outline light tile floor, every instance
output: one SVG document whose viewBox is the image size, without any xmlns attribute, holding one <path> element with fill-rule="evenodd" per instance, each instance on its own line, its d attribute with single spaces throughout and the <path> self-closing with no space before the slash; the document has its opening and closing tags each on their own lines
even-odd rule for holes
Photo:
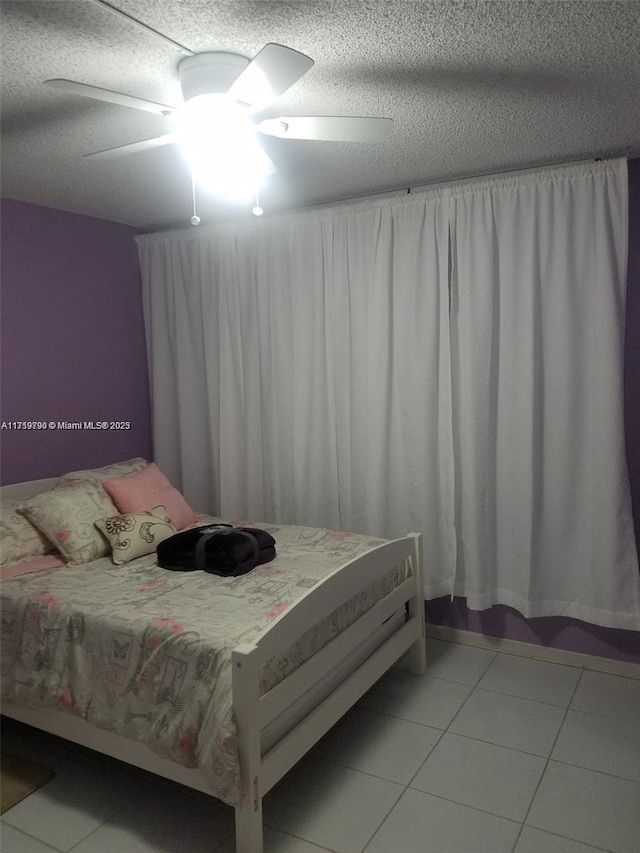
<svg viewBox="0 0 640 853">
<path fill-rule="evenodd" d="M 265 853 L 599 853 L 640 853 L 640 681 L 441 641 L 428 640 L 428 671 L 421 677 L 393 669 L 264 800 Z M 3 722 L 3 749 L 32 758 L 56 770 L 55 779 L 4 814 L 0 826 L 1 853 L 234 853 L 233 811 L 216 801 L 10 721 Z"/>
</svg>

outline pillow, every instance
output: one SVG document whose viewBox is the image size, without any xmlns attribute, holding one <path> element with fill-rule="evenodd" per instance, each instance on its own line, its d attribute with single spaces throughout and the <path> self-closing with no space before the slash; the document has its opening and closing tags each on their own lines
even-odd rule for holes
<svg viewBox="0 0 640 853">
<path fill-rule="evenodd" d="M 93 524 L 97 520 L 117 514 L 117 510 L 104 489 L 90 482 L 67 485 L 36 496 L 21 503 L 20 510 L 57 548 L 71 565 L 87 563 L 109 554 L 109 544 Z"/>
<path fill-rule="evenodd" d="M 14 563 L 31 558 L 39 557 L 54 553 L 55 549 L 49 540 L 22 514 L 18 510 L 25 499 L 3 501 L 0 505 L 0 564 Z"/>
<path fill-rule="evenodd" d="M 120 512 L 125 514 L 147 511 L 159 505 L 165 506 L 167 513 L 176 529 L 180 530 L 195 522 L 197 517 L 180 492 L 174 488 L 154 462 L 140 471 L 120 478 L 103 481 L 102 486 L 109 494 Z"/>
<path fill-rule="evenodd" d="M 118 515 L 96 521 L 95 525 L 105 536 L 111 545 L 113 562 L 119 565 L 153 552 L 157 549 L 158 544 L 177 532 L 168 516 L 164 506 L 157 506 L 151 510 L 134 514 Z"/>
<path fill-rule="evenodd" d="M 132 459 L 107 465 L 99 468 L 82 470 L 66 473 L 57 480 L 56 488 L 60 488 L 74 483 L 91 482 L 95 485 L 100 485 L 104 479 L 123 476 L 140 471 L 148 465 L 148 461 L 140 457 L 137 457 Z"/>
</svg>

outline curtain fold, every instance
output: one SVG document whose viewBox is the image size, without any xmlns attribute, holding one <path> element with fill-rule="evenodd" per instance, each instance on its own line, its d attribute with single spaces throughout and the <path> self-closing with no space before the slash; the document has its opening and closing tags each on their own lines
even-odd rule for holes
<svg viewBox="0 0 640 853">
<path fill-rule="evenodd" d="M 506 603 L 527 616 L 564 615 L 611 627 L 640 629 L 640 587 L 624 449 L 622 369 L 627 238 L 626 161 L 568 167 L 244 223 L 138 237 L 151 386 L 155 459 L 196 508 L 229 517 L 315 525 L 395 538 L 415 529 L 425 535 L 425 596 L 462 595 L 473 610 Z"/>
<path fill-rule="evenodd" d="M 563 615 L 613 627 L 640 628 L 640 589 L 625 455 L 622 388 L 627 246 L 627 185 L 626 160 L 542 171 L 533 175 L 487 181 L 451 193 L 453 246 L 451 338 L 452 348 L 456 514 L 458 553 L 454 594 L 466 597 L 469 608 L 482 609 L 498 603 L 512 606 L 528 617 Z"/>
</svg>

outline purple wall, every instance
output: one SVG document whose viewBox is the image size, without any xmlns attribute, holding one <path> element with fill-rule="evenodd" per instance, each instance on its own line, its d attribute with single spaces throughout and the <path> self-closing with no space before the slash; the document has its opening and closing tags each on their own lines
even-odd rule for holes
<svg viewBox="0 0 640 853">
<path fill-rule="evenodd" d="M 576 620 L 561 617 L 526 619 L 513 609 L 505 606 L 495 606 L 483 611 L 472 611 L 466 607 L 464 598 L 441 598 L 426 603 L 427 622 L 483 634 L 626 661 L 640 663 L 640 632 L 605 629 Z M 640 159 L 629 161 L 629 249 L 625 368 L 625 413 L 627 453 L 637 542 L 640 549 Z"/>
<path fill-rule="evenodd" d="M 141 300 L 141 284 L 133 228 L 122 225 L 15 201 L 1 200 L 2 288 L 0 295 L 0 419 L 4 421 L 130 421 L 130 430 L 51 430 L 30 432 L 5 429 L 0 432 L 0 482 L 4 484 L 59 475 L 69 470 L 95 466 L 140 455 L 149 458 L 151 453 L 150 408 Z"/>
</svg>

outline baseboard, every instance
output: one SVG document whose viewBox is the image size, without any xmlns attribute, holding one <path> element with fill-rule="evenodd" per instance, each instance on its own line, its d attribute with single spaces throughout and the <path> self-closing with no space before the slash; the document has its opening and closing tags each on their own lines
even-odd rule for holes
<svg viewBox="0 0 640 853">
<path fill-rule="evenodd" d="M 640 664 L 622 661 L 560 649 L 552 648 L 505 638 L 497 638 L 446 626 L 435 625 L 427 623 L 425 627 L 427 637 L 506 653 L 524 657 L 583 668 L 640 680 Z"/>
</svg>

